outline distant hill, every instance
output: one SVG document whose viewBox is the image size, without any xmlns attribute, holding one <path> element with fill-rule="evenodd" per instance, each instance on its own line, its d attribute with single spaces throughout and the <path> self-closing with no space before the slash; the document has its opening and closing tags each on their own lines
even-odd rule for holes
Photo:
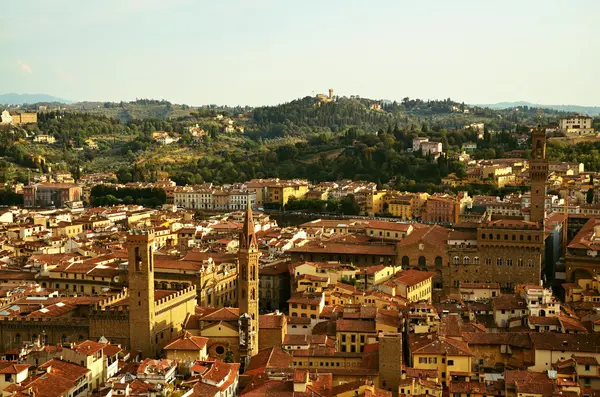
<svg viewBox="0 0 600 397">
<path fill-rule="evenodd" d="M 600 115 L 600 107 L 596 106 L 565 105 L 545 105 L 537 104 L 525 101 L 517 101 L 515 102 L 501 102 L 493 104 L 480 104 L 475 106 L 486 107 L 492 109 L 504 109 L 518 107 L 524 107 L 543 108 L 552 109 L 560 111 L 576 113 L 582 114 L 586 114 L 592 116 L 596 116 Z"/>
<path fill-rule="evenodd" d="M 11 105 L 31 104 L 36 103 L 48 103 L 57 102 L 61 103 L 68 104 L 72 103 L 72 101 L 60 98 L 45 94 L 27 94 L 9 93 L 4 94 L 0 94 L 0 104 Z"/>
</svg>

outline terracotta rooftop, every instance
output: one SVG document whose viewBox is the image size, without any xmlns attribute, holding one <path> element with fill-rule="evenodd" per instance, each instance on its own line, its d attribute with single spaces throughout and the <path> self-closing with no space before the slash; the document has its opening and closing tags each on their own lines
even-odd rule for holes
<svg viewBox="0 0 600 397">
<path fill-rule="evenodd" d="M 168 344 L 162 349 L 167 350 L 176 350 L 199 351 L 205 349 L 209 338 L 198 336 L 194 336 L 186 331 L 184 335 L 174 340 Z"/>
</svg>

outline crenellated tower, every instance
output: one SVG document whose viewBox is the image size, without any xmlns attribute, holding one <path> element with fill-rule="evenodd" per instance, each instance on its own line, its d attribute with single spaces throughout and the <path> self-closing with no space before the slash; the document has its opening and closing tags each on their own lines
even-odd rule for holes
<svg viewBox="0 0 600 397">
<path fill-rule="evenodd" d="M 144 357 L 153 357 L 157 355 L 155 339 L 155 314 L 154 273 L 154 254 L 153 250 L 154 232 L 150 230 L 131 230 L 127 236 L 128 258 L 129 309 L 130 348 L 134 351 L 141 351 Z"/>
<path fill-rule="evenodd" d="M 250 357 L 258 354 L 259 308 L 258 296 L 259 290 L 258 272 L 259 270 L 259 252 L 253 219 L 253 214 L 249 203 L 245 216 L 243 228 L 239 238 L 238 265 L 238 304 L 240 315 L 240 356 L 243 368 L 247 365 Z"/>
<path fill-rule="evenodd" d="M 532 134 L 532 146 L 530 166 L 531 200 L 530 211 L 530 221 L 537 222 L 543 224 L 545 217 L 546 184 L 548 173 L 548 160 L 546 156 L 546 133 L 545 129 L 540 123 L 537 128 L 534 128 Z"/>
</svg>

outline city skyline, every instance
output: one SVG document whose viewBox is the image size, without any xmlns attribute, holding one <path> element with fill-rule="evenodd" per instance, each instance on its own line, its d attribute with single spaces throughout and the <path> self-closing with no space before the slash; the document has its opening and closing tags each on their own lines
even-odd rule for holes
<svg viewBox="0 0 600 397">
<path fill-rule="evenodd" d="M 592 23 L 600 5 L 590 1 L 573 4 L 558 2 L 504 2 L 501 7 L 464 0 L 455 5 L 439 2 L 424 4 L 384 1 L 374 6 L 361 2 L 330 1 L 325 4 L 310 1 L 294 5 L 267 0 L 210 2 L 174 1 L 167 3 L 157 1 L 79 2 L 62 0 L 51 4 L 29 0 L 7 4 L 0 18 L 5 29 L 0 36 L 5 51 L 0 67 L 3 92 L 43 93 L 71 100 L 127 101 L 137 98 L 152 98 L 187 104 L 270 105 L 334 89 L 340 95 L 399 100 L 406 96 L 427 99 L 451 98 L 468 103 L 489 103 L 524 100 L 544 104 L 600 105 L 600 95 L 593 90 L 593 67 L 596 55 L 589 53 L 585 38 L 597 36 L 600 28 Z"/>
</svg>

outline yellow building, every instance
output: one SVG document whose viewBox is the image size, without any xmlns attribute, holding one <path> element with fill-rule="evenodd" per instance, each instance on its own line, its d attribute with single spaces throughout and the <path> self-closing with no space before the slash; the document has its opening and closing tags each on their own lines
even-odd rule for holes
<svg viewBox="0 0 600 397">
<path fill-rule="evenodd" d="M 282 206 L 286 206 L 290 198 L 295 198 L 300 199 L 304 198 L 308 191 L 308 183 L 297 181 L 279 181 L 267 185 L 267 198 L 269 203 L 278 203 Z"/>
<path fill-rule="evenodd" d="M 307 200 L 308 199 L 327 200 L 328 196 L 328 189 L 322 189 L 316 188 L 318 189 L 313 189 L 309 191 L 306 195 Z"/>
<path fill-rule="evenodd" d="M 399 381 L 399 389 L 398 391 L 400 395 L 411 396 L 419 396 L 438 397 L 442 397 L 443 388 L 441 384 L 425 379 L 418 378 L 412 377 L 408 377 Z"/>
<path fill-rule="evenodd" d="M 389 202 L 388 207 L 388 213 L 393 216 L 400 218 L 404 220 L 410 220 L 414 218 L 413 209 L 415 205 L 415 199 L 411 196 L 400 196 Z"/>
<path fill-rule="evenodd" d="M 370 290 L 375 286 L 383 283 L 393 277 L 395 271 L 395 267 L 391 266 L 378 265 L 375 265 L 364 268 L 366 267 L 361 268 L 359 272 L 356 274 L 356 278 L 357 282 L 356 284 L 357 288 L 364 290 Z"/>
<path fill-rule="evenodd" d="M 384 198 L 388 192 L 384 190 L 379 191 L 369 191 L 366 196 L 366 200 L 365 204 L 366 208 L 362 209 L 370 216 L 374 216 L 372 215 L 377 214 L 383 213 L 383 209 L 385 201 Z"/>
<path fill-rule="evenodd" d="M 88 340 L 75 345 L 69 349 L 63 349 L 60 354 L 65 361 L 78 364 L 90 370 L 91 379 L 89 379 L 92 388 L 97 388 L 106 381 L 107 375 L 105 372 L 105 357 L 102 350 L 106 347 L 106 344 Z"/>
<path fill-rule="evenodd" d="M 327 289 L 331 282 L 329 277 L 325 276 L 315 276 L 308 274 L 304 275 L 296 278 L 296 292 L 302 292 L 306 291 L 313 292 L 321 292 Z"/>
<path fill-rule="evenodd" d="M 188 361 L 194 361 L 198 360 L 203 361 L 208 358 L 207 349 L 207 343 L 209 339 L 205 337 L 191 335 L 188 331 L 185 334 L 166 345 L 163 349 L 166 354 L 166 358 L 170 360 L 176 360 L 181 362 Z"/>
<path fill-rule="evenodd" d="M 436 370 L 441 381 L 445 386 L 451 382 L 453 374 L 456 376 L 470 377 L 471 371 L 471 366 L 473 354 L 466 342 L 451 338 L 441 337 L 430 339 L 429 335 L 416 339 L 411 344 L 411 356 L 413 369 Z"/>
<path fill-rule="evenodd" d="M 376 343 L 379 332 L 392 333 L 398 333 L 399 322 L 393 320 L 393 314 L 387 318 L 383 315 L 370 319 L 348 319 L 344 318 L 336 320 L 336 338 L 337 350 L 341 352 L 364 352 L 364 348 L 366 344 Z M 397 316 L 397 312 L 391 311 L 393 313 Z"/>
<path fill-rule="evenodd" d="M 385 284 L 386 288 L 382 289 L 382 291 L 394 295 L 398 295 L 412 302 L 426 301 L 430 303 L 431 301 L 432 283 L 432 279 L 435 273 L 415 270 L 405 270 L 392 280 L 392 282 L 395 286 L 395 291 L 388 291 L 390 282 Z"/>
<path fill-rule="evenodd" d="M 288 301 L 290 316 L 302 317 L 314 319 L 318 318 L 325 304 L 325 296 L 323 292 L 311 292 L 306 291 L 294 294 Z"/>
<path fill-rule="evenodd" d="M 367 378 L 371 379 L 375 385 L 379 383 L 379 374 L 377 368 L 370 368 L 364 365 L 363 355 L 358 355 L 355 353 L 350 353 L 336 352 L 335 349 L 318 348 L 301 349 L 292 351 L 293 357 L 292 368 L 314 370 L 321 372 L 326 372 L 331 371 L 333 374 L 333 386 L 356 381 Z"/>
<path fill-rule="evenodd" d="M 83 224 L 81 223 L 60 222 L 52 229 L 54 237 L 60 237 L 64 236 L 71 237 L 75 236 L 83 232 Z"/>
</svg>

